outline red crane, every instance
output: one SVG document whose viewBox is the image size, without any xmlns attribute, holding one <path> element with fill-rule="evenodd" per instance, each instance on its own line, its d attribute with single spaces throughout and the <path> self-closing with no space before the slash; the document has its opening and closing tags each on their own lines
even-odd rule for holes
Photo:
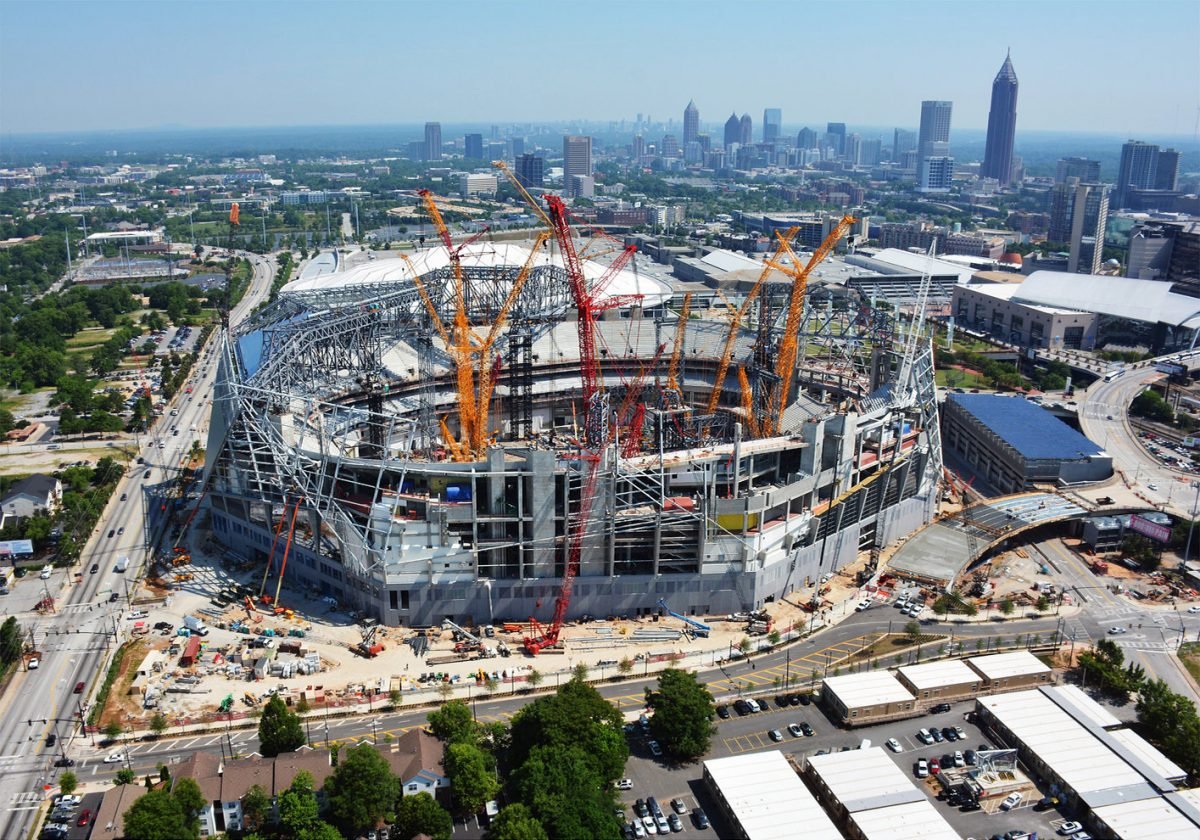
<svg viewBox="0 0 1200 840">
<path fill-rule="evenodd" d="M 641 295 L 623 295 L 601 298 L 612 279 L 623 269 L 636 250 L 635 246 L 625 246 L 597 281 L 589 288 L 572 236 L 564 202 L 557 195 L 546 195 L 550 222 L 561 252 L 577 314 L 585 425 L 581 461 L 586 464 L 578 509 L 569 529 L 567 558 L 551 624 L 547 627 L 531 617 L 530 632 L 524 639 L 525 650 L 532 655 L 557 644 L 570 602 L 574 580 L 580 568 L 583 544 L 587 531 L 604 453 L 609 437 L 609 419 L 601 414 L 602 407 L 598 399 L 602 386 L 599 364 L 597 358 L 595 328 L 597 317 L 602 311 L 641 300 Z"/>
</svg>

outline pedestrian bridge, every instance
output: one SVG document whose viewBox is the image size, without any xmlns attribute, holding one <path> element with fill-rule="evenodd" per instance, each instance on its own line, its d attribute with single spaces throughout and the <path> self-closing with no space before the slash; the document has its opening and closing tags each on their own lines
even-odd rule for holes
<svg viewBox="0 0 1200 840">
<path fill-rule="evenodd" d="M 1083 518 L 1092 514 L 1081 506 L 1055 493 L 1031 492 L 990 499 L 970 506 L 953 516 L 934 521 L 909 538 L 893 555 L 887 564 L 888 569 L 900 576 L 947 588 L 973 563 L 999 544 L 1030 529 L 1057 522 Z"/>
</svg>

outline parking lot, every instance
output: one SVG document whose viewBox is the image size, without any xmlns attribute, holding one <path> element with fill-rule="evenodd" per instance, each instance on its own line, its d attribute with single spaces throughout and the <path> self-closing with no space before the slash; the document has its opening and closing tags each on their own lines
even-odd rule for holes
<svg viewBox="0 0 1200 840">
<path fill-rule="evenodd" d="M 916 779 L 915 765 L 918 758 L 939 759 L 958 750 L 1001 747 L 965 718 L 974 702 L 954 704 L 949 711 L 911 719 L 851 729 L 838 728 L 816 704 L 781 706 L 774 695 L 756 695 L 766 710 L 739 715 L 730 705 L 728 719 L 719 719 L 708 758 L 779 749 L 802 765 L 806 756 L 858 748 L 864 739 L 874 747 L 883 747 L 890 737 L 895 739 L 902 751 L 885 750 L 961 837 L 986 838 L 1017 829 L 1050 837 L 1068 816 L 1053 810 L 1038 812 L 1033 807 L 1045 792 L 1027 791 L 1020 804 L 1008 812 L 999 809 L 999 800 L 984 801 L 982 810 L 966 812 L 937 798 L 941 786 L 932 778 Z M 620 794 L 628 820 L 633 818 L 633 803 L 639 798 L 656 797 L 664 812 L 670 812 L 668 804 L 674 797 L 682 797 L 689 811 L 701 806 L 711 822 L 710 828 L 700 831 L 690 819 L 682 820 L 682 833 L 700 837 L 726 837 L 734 835 L 702 779 L 701 762 L 676 767 L 652 756 L 638 728 L 630 734 L 631 755 L 626 771 L 633 788 Z M 962 728 L 964 740 L 925 745 L 917 738 L 920 728 Z M 787 726 L 807 724 L 813 729 L 813 736 L 793 735 Z M 778 730 L 783 740 L 775 743 L 769 733 Z"/>
</svg>

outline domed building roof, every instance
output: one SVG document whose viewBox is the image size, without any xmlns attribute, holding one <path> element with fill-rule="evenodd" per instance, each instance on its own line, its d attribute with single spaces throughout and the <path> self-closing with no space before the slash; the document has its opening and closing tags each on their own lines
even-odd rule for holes
<svg viewBox="0 0 1200 840">
<path fill-rule="evenodd" d="M 1013 252 L 1008 252 L 999 257 L 999 262 L 1012 265 L 1019 266 L 1023 265 L 1023 258 L 1019 253 Z"/>
</svg>

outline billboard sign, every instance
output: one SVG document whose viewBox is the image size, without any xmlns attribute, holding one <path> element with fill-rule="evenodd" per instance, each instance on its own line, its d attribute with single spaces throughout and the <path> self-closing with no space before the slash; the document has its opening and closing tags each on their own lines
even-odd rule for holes
<svg viewBox="0 0 1200 840">
<path fill-rule="evenodd" d="M 1171 362 L 1159 362 L 1154 365 L 1156 371 L 1172 376 L 1185 376 L 1188 372 L 1188 368 L 1184 365 Z"/>
<path fill-rule="evenodd" d="M 33 555 L 33 550 L 32 541 L 28 540 L 15 540 L 11 541 L 0 541 L 0 556 L 25 555 Z"/>
<path fill-rule="evenodd" d="M 1171 529 L 1170 527 L 1154 523 L 1138 515 L 1135 514 L 1131 516 L 1130 525 L 1130 530 L 1154 540 L 1164 543 L 1169 542 L 1171 535 Z"/>
</svg>

